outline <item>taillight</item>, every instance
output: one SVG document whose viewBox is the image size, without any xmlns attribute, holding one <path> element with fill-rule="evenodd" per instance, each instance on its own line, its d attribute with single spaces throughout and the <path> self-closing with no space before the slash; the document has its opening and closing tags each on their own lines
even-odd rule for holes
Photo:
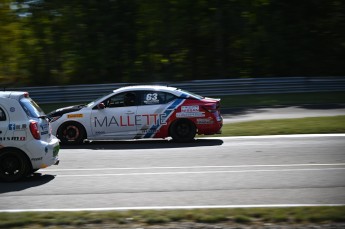
<svg viewBox="0 0 345 229">
<path fill-rule="evenodd" d="M 216 104 L 207 104 L 209 105 L 204 105 L 203 108 L 208 111 L 212 113 L 214 113 L 218 111 L 217 106 Z"/>
<path fill-rule="evenodd" d="M 38 125 L 38 123 L 34 121 L 33 120 L 30 124 L 30 129 L 31 133 L 34 138 L 35 139 L 40 140 L 40 133 Z"/>
</svg>

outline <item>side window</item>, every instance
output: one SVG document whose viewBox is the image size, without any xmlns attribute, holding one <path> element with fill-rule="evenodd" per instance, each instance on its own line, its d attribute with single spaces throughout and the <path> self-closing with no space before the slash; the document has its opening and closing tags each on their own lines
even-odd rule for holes
<svg viewBox="0 0 345 229">
<path fill-rule="evenodd" d="M 169 93 L 154 91 L 147 91 L 142 94 L 141 104 L 144 105 L 152 105 L 161 104 L 165 104 L 175 99 L 175 96 Z"/>
<path fill-rule="evenodd" d="M 6 121 L 6 115 L 3 109 L 1 107 L 0 109 L 0 121 Z"/>
<path fill-rule="evenodd" d="M 117 107 L 136 106 L 136 94 L 133 92 L 127 92 L 125 93 L 121 93 L 113 96 L 104 101 L 105 107 L 110 107 L 108 108 Z"/>
</svg>

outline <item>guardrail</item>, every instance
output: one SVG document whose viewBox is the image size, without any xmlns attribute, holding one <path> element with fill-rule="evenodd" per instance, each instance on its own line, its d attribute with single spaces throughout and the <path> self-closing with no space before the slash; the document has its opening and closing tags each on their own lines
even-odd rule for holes
<svg viewBox="0 0 345 229">
<path fill-rule="evenodd" d="M 254 78 L 232 79 L 202 80 L 197 80 L 171 83 L 165 82 L 157 82 L 148 83 L 146 84 L 167 85 L 183 89 L 205 96 L 219 96 L 234 95 L 257 94 L 293 93 L 306 92 L 345 91 L 345 77 L 282 77 L 280 78 Z M 7 88 L 6 90 L 28 91 L 33 99 L 39 103 L 50 103 L 87 102 L 91 101 L 120 87 L 132 85 L 138 85 L 134 83 L 115 83 L 113 84 L 99 84 L 79 85 L 57 86 L 35 87 Z"/>
</svg>

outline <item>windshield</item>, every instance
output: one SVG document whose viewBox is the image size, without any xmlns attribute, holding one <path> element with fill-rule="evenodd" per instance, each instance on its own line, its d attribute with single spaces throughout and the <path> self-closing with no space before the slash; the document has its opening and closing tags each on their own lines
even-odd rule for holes
<svg viewBox="0 0 345 229">
<path fill-rule="evenodd" d="M 197 99 L 203 99 L 204 97 L 200 95 L 181 89 L 177 89 L 180 91 L 184 93 Z"/>
<path fill-rule="evenodd" d="M 102 95 L 102 96 L 87 104 L 86 106 L 89 107 L 93 106 L 95 103 L 95 102 L 99 100 L 107 95 L 110 95 L 108 94 L 104 94 L 106 95 Z"/>
<path fill-rule="evenodd" d="M 45 116 L 45 114 L 41 108 L 30 98 L 22 98 L 21 100 L 20 98 L 20 103 L 26 113 L 29 117 L 37 118 L 43 116 Z"/>
</svg>

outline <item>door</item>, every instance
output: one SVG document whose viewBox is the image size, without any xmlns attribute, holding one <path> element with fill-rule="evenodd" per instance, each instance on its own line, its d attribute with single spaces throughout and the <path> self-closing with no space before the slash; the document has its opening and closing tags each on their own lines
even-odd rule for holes
<svg viewBox="0 0 345 229">
<path fill-rule="evenodd" d="M 138 134 L 136 138 L 151 138 L 157 135 L 157 134 L 162 135 L 166 134 L 160 132 L 163 128 L 166 132 L 166 128 L 161 127 L 166 127 L 167 123 L 166 122 L 173 110 L 170 106 L 171 102 L 177 98 L 170 93 L 157 91 L 142 91 L 140 95 L 140 101 L 139 99 L 140 106 L 138 106 L 136 118 L 137 122 L 137 130 Z"/>
<path fill-rule="evenodd" d="M 136 133 L 136 120 L 135 120 L 137 108 L 137 100 L 135 92 L 126 92 L 118 94 L 112 96 L 103 101 L 104 107 L 100 108 L 94 107 L 91 114 L 91 122 L 92 136 L 88 137 L 91 139 L 131 139 L 135 137 Z"/>
</svg>

